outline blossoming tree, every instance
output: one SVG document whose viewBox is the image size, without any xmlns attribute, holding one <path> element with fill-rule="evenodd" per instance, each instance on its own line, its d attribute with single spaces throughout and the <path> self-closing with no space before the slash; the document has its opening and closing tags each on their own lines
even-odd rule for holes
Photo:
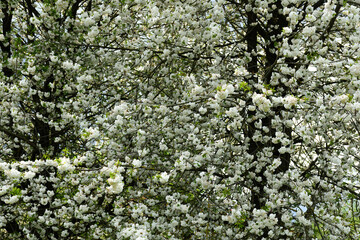
<svg viewBox="0 0 360 240">
<path fill-rule="evenodd" d="M 0 95 L 0 239 L 321 239 L 359 239 L 359 131 L 360 91 L 360 5 L 355 1 L 331 0 L 213 0 L 1 0 L 0 5 L 0 46 L 1 50 Z"/>
</svg>

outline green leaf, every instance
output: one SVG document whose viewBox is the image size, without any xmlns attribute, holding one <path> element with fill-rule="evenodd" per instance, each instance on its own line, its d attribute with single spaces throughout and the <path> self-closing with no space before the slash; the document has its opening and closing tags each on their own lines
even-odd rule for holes
<svg viewBox="0 0 360 240">
<path fill-rule="evenodd" d="M 251 90 L 251 87 L 247 84 L 249 83 L 242 81 L 244 82 L 240 82 L 239 84 L 239 88 L 244 91 L 247 92 Z"/>
<path fill-rule="evenodd" d="M 307 54 L 307 59 L 310 61 L 317 59 L 320 55 L 319 56 L 318 52 L 312 52 Z"/>
<path fill-rule="evenodd" d="M 10 191 L 10 195 L 14 196 L 19 195 L 21 195 L 21 189 L 16 187 L 12 187 L 14 188 Z"/>
</svg>

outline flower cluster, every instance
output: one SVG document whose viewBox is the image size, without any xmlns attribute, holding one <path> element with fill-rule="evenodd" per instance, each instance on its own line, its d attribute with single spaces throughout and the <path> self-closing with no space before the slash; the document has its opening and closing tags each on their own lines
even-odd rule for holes
<svg viewBox="0 0 360 240">
<path fill-rule="evenodd" d="M 360 141 L 360 66 L 358 56 L 360 52 L 360 7 L 353 1 L 256 0 L 252 1 L 209 0 L 81 0 L 23 1 L 1 1 L 0 18 L 0 160 L 0 239 L 225 239 L 360 239 L 358 207 L 360 199 L 359 159 Z"/>
</svg>

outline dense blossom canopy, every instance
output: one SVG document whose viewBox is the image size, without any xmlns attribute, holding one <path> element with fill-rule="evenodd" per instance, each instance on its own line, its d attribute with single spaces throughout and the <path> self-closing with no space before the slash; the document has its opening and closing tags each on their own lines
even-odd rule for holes
<svg viewBox="0 0 360 240">
<path fill-rule="evenodd" d="M 13 0 L 0 0 L 0 221 L 0 239 L 289 239 L 359 239 L 360 160 L 360 5 L 356 1 L 328 0 Z"/>
</svg>

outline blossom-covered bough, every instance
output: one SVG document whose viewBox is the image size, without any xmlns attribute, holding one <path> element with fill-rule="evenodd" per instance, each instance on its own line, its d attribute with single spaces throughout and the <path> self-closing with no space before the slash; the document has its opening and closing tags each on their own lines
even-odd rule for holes
<svg viewBox="0 0 360 240">
<path fill-rule="evenodd" d="M 360 62 L 360 9 L 357 1 L 327 0 L 269 0 L 265 1 L 219 0 L 209 1 L 189 0 L 1 0 L 0 5 L 1 30 L 0 116 L 0 239 L 359 239 L 359 210 Z"/>
</svg>

